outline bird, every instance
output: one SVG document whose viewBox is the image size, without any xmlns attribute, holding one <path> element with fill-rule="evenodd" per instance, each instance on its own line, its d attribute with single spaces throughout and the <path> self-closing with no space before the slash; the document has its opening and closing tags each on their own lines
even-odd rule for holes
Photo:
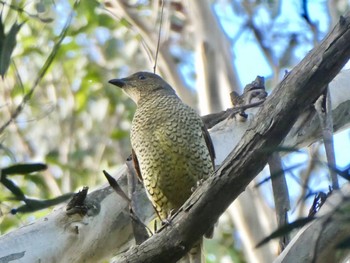
<svg viewBox="0 0 350 263">
<path fill-rule="evenodd" d="M 161 221 L 166 222 L 185 202 L 191 195 L 194 189 L 214 172 L 215 151 L 209 134 L 201 118 L 195 110 L 181 101 L 172 87 L 162 78 L 156 74 L 148 72 L 137 72 L 125 78 L 109 80 L 109 83 L 119 87 L 136 103 L 136 110 L 131 123 L 130 138 L 132 149 L 132 157 L 137 175 L 144 185 L 148 197 Z M 203 238 L 189 251 L 191 263 L 202 262 L 201 248 Z M 208 229 L 208 236 L 212 235 L 212 229 Z"/>
</svg>

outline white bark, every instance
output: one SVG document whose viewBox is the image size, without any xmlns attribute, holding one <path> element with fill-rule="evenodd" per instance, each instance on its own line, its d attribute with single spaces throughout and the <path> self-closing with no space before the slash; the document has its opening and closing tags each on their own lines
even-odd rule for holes
<svg viewBox="0 0 350 263">
<path fill-rule="evenodd" d="M 83 217 L 79 215 L 67 216 L 65 210 L 65 205 L 59 207 L 48 215 L 40 219 L 29 225 L 22 227 L 0 237 L 0 262 L 27 262 L 98 262 L 118 251 L 122 251 L 127 248 L 133 243 L 132 232 L 128 210 L 128 205 L 126 201 L 118 196 L 110 187 L 104 186 L 88 195 L 87 202 L 95 208 L 89 210 L 89 214 Z M 150 206 L 146 205 L 150 209 L 144 209 L 143 220 L 147 217 L 151 217 L 153 210 Z M 119 180 L 120 185 L 126 190 L 126 178 L 125 176 Z M 124 165 L 118 172 L 119 175 L 125 174 L 126 168 Z M 144 194 L 143 191 L 139 191 L 140 196 Z M 145 196 L 142 200 L 146 200 Z"/>
<path fill-rule="evenodd" d="M 341 258 L 346 257 L 348 251 L 340 250 L 335 248 L 338 244 L 346 238 L 349 238 L 350 228 L 350 224 L 347 216 L 350 206 L 350 185 L 348 184 L 341 189 L 333 193 L 327 200 L 317 215 L 317 219 L 302 228 L 295 236 L 288 246 L 274 262 L 275 263 L 313 262 L 321 263 L 340 262 Z"/>
<path fill-rule="evenodd" d="M 240 87 L 236 71 L 232 62 L 233 56 L 231 52 L 231 46 L 227 37 L 223 31 L 219 22 L 211 8 L 212 8 L 208 0 L 191 0 L 186 2 L 188 3 L 190 15 L 189 17 L 193 25 L 194 44 L 195 54 L 196 80 L 196 86 L 200 98 L 198 107 L 202 115 L 219 111 L 232 104 L 228 95 L 233 89 L 237 91 Z"/>
<path fill-rule="evenodd" d="M 246 129 L 248 129 L 253 120 L 258 108 L 253 108 L 245 112 L 249 114 L 249 119 L 245 122 L 241 122 L 241 119 L 228 119 L 221 122 L 211 129 L 210 133 L 216 150 L 216 162 L 218 166 L 233 149 L 240 140 Z M 334 80 L 330 84 L 330 94 L 332 102 L 332 109 L 334 118 L 337 124 L 334 123 L 335 129 L 338 131 L 342 130 L 349 126 L 349 104 L 350 74 L 350 70 L 345 70 L 340 72 Z M 290 146 L 299 148 L 307 146 L 320 138 L 322 132 L 319 125 L 316 113 L 313 109 L 311 109 L 300 116 L 295 124 L 283 142 L 285 146 Z"/>
<path fill-rule="evenodd" d="M 88 195 L 87 203 L 95 209 L 90 209 L 88 215 L 82 217 L 77 215 L 71 216 L 66 215 L 64 206 L 57 208 L 53 212 L 29 225 L 22 227 L 0 237 L 0 262 L 22 262 L 97 262 L 110 257 L 127 249 L 133 242 L 133 236 L 127 203 L 107 186 L 94 191 Z M 218 157 L 216 164 L 220 164 L 225 157 L 238 141 L 254 117 L 253 112 L 246 122 L 237 121 L 235 118 L 221 122 L 210 131 Z M 332 101 L 335 130 L 339 130 L 349 125 L 350 121 L 350 95 L 348 88 L 350 77 L 350 70 L 342 72 L 330 85 L 331 97 L 335 99 Z M 298 121 L 285 140 L 285 145 L 301 147 L 319 139 L 320 132 L 316 132 L 318 123 L 314 121 L 310 123 Z M 143 190 L 139 189 L 138 194 L 145 203 L 140 206 L 143 208 L 139 217 L 146 222 L 153 217 L 153 210 L 149 204 Z M 116 176 L 121 187 L 126 191 L 126 169 L 124 165 L 119 171 Z"/>
</svg>

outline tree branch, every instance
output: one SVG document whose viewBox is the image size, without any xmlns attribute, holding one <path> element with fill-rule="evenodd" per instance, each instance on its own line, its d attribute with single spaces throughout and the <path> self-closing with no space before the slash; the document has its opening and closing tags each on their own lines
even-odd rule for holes
<svg viewBox="0 0 350 263">
<path fill-rule="evenodd" d="M 339 190 L 333 192 L 322 207 L 313 223 L 305 226 L 297 233 L 288 246 L 274 262 L 275 263 L 311 262 L 323 263 L 334 262 L 347 262 L 340 259 L 349 255 L 349 250 L 341 250 L 336 247 L 349 236 L 350 225 L 347 211 L 349 211 L 350 202 L 350 185 L 348 184 Z"/>
<path fill-rule="evenodd" d="M 332 79 L 348 59 L 350 51 L 349 14 L 345 18 L 318 48 L 311 52 L 307 58 L 287 76 L 264 104 L 254 123 L 249 122 L 256 116 L 250 113 L 247 122 L 240 122 L 233 119 L 226 120 L 213 127 L 210 132 L 214 142 L 216 152 L 220 154 L 218 164 L 226 157 L 229 148 L 222 149 L 227 145 L 233 147 L 238 143 L 236 149 L 218 171 L 218 176 L 212 177 L 197 190 L 186 204 L 184 209 L 173 221 L 172 225 L 160 233 L 155 235 L 141 245 L 132 248 L 121 258 L 128 262 L 142 261 L 141 256 L 147 256 L 144 262 L 155 262 L 163 256 L 173 259 L 179 258 L 197 237 L 224 211 L 228 204 L 242 192 L 247 184 L 264 165 L 268 157 L 265 151 L 256 149 L 271 149 L 280 143 L 299 114 L 303 112 L 282 144 L 300 148 L 321 138 L 319 121 L 310 108 L 305 110 L 317 97 L 321 92 L 321 88 Z M 94 208 L 84 217 L 66 215 L 64 207 L 55 209 L 52 213 L 25 227 L 20 228 L 0 237 L 0 261 L 6 257 L 17 256 L 24 262 L 52 262 L 56 261 L 67 262 L 97 262 L 126 250 L 133 242 L 132 228 L 128 210 L 128 204 L 109 187 L 104 186 L 88 195 L 87 199 L 92 203 Z M 349 71 L 344 71 L 348 74 L 340 74 L 330 85 L 335 132 L 350 123 L 350 96 L 348 88 Z M 137 193 L 141 198 L 143 210 L 140 219 L 146 222 L 152 217 L 153 210 L 148 201 L 143 189 L 138 186 Z M 118 172 L 118 183 L 126 192 L 126 166 Z M 241 141 L 241 135 L 248 130 Z M 160 249 L 165 251 L 159 254 Z"/>
<path fill-rule="evenodd" d="M 268 163 L 270 170 L 271 180 L 273 192 L 275 208 L 276 212 L 277 223 L 277 227 L 280 228 L 287 224 L 288 224 L 288 211 L 290 210 L 290 206 L 289 193 L 286 178 L 283 167 L 281 156 L 276 152 L 271 155 Z M 290 241 L 289 234 L 287 234 L 280 237 L 279 244 L 279 252 L 283 251 Z"/>
<path fill-rule="evenodd" d="M 277 87 L 268 98 L 257 115 L 256 119 L 233 151 L 214 175 L 204 182 L 202 186 L 195 191 L 191 197 L 183 206 L 178 214 L 173 220 L 171 225 L 163 229 L 161 233 L 153 236 L 140 245 L 133 247 L 123 254 L 118 262 L 174 262 L 182 257 L 210 226 L 214 224 L 229 205 L 245 188 L 249 183 L 264 167 L 270 154 L 284 139 L 301 113 L 308 107 L 313 104 L 323 91 L 324 87 L 333 79 L 350 58 L 350 12 L 345 17 L 341 17 L 340 21 L 330 34 L 323 40 L 321 44 L 306 56 L 299 65 L 294 68 Z"/>
</svg>

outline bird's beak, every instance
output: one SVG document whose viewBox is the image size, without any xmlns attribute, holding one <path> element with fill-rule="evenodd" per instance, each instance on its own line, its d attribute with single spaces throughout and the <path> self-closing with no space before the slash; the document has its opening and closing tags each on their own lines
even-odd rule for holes
<svg viewBox="0 0 350 263">
<path fill-rule="evenodd" d="M 126 84 L 126 83 L 125 79 L 114 79 L 107 81 L 112 84 L 121 88 L 123 88 Z"/>
</svg>

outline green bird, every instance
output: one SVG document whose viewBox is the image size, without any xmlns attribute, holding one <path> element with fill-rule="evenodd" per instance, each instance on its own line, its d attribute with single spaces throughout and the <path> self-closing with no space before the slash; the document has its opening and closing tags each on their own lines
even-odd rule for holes
<svg viewBox="0 0 350 263">
<path fill-rule="evenodd" d="M 152 203 L 159 217 L 163 222 L 170 218 L 171 214 L 177 211 L 191 195 L 193 191 L 201 181 L 206 179 L 214 172 L 214 162 L 215 154 L 213 145 L 208 132 L 200 117 L 195 110 L 183 103 L 169 84 L 156 74 L 145 72 L 138 72 L 126 78 L 109 80 L 109 83 L 121 87 L 138 106 L 132 120 L 131 135 L 132 154 L 137 174 L 144 184 L 148 197 Z M 190 262 L 201 262 L 201 240 L 190 250 Z M 211 228 L 207 233 L 212 233 Z"/>
</svg>

